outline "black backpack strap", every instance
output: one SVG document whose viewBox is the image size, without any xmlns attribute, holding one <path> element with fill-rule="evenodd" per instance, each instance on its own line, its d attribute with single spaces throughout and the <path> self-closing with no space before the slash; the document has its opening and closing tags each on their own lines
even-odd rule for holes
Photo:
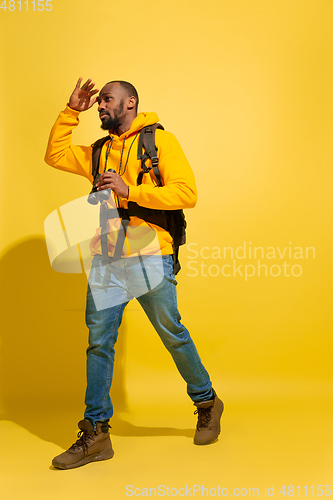
<svg viewBox="0 0 333 500">
<path fill-rule="evenodd" d="M 110 140 L 110 136 L 106 136 L 98 140 L 93 144 L 92 145 L 92 174 L 95 182 L 96 177 L 99 172 L 99 167 L 101 152 L 103 146 L 107 140 Z"/>
<path fill-rule="evenodd" d="M 106 265 L 121 258 L 123 247 L 125 241 L 130 220 L 127 209 L 120 208 L 116 209 L 109 209 L 105 200 L 100 206 L 100 216 L 101 238 L 102 260 L 102 265 Z M 108 257 L 108 245 L 107 238 L 108 232 L 107 223 L 108 219 L 113 219 L 116 218 L 121 218 L 121 223 L 118 234 L 115 248 L 113 257 Z"/>
<path fill-rule="evenodd" d="M 121 219 L 121 224 L 119 230 L 113 257 L 112 256 L 112 261 L 116 261 L 121 259 L 122 252 L 125 241 L 130 220 L 129 215 L 128 217 L 125 213 L 124 215 Z"/>
<path fill-rule="evenodd" d="M 108 207 L 107 203 L 105 201 L 101 203 L 100 208 L 100 216 L 101 238 L 102 260 L 102 265 L 106 265 L 108 261 L 108 243 L 107 238 L 108 232 L 107 234 Z"/>
<path fill-rule="evenodd" d="M 156 124 L 149 126 L 143 128 L 140 133 L 138 144 L 138 154 L 137 158 L 141 160 L 141 166 L 142 170 L 139 174 L 137 181 L 137 185 L 140 185 L 142 182 L 142 178 L 144 173 L 148 173 L 151 168 L 152 168 L 157 181 L 158 187 L 162 186 L 162 182 L 158 166 L 159 160 L 157 154 L 157 148 L 155 144 L 155 133 L 157 128 L 164 130 L 164 128 L 161 124 L 157 123 Z M 151 159 L 152 167 L 147 167 L 145 163 L 147 159 Z M 143 147 L 146 150 L 143 154 Z"/>
</svg>

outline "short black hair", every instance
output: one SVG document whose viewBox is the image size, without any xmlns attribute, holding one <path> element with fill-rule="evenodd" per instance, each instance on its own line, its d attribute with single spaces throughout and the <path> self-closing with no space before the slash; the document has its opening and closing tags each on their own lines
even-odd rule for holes
<svg viewBox="0 0 333 500">
<path fill-rule="evenodd" d="M 130 83 L 126 81 L 116 80 L 114 81 L 107 82 L 107 84 L 115 83 L 119 83 L 121 86 L 126 92 L 128 96 L 129 97 L 130 97 L 134 96 L 136 99 L 136 108 L 135 106 L 136 112 L 138 108 L 139 98 L 138 93 L 134 86 Z"/>
</svg>

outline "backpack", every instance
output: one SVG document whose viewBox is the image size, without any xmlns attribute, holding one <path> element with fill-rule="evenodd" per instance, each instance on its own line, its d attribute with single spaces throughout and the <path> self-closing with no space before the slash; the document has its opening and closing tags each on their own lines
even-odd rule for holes
<svg viewBox="0 0 333 500">
<path fill-rule="evenodd" d="M 155 224 L 168 231 L 173 239 L 173 260 L 174 264 L 173 269 L 175 276 L 181 268 L 179 260 L 179 246 L 186 244 L 186 229 L 187 223 L 182 209 L 172 210 L 159 210 L 142 207 L 134 202 L 128 202 L 128 208 L 109 209 L 104 201 L 101 205 L 101 213 L 100 217 L 101 233 L 102 258 L 104 264 L 111 261 L 108 255 L 107 236 L 107 219 L 121 217 L 121 228 L 117 240 L 114 255 L 111 260 L 117 260 L 121 258 L 122 250 L 126 235 L 130 217 L 135 216 L 144 220 L 149 223 Z M 162 187 L 162 181 L 158 166 L 159 160 L 157 156 L 157 148 L 155 144 L 155 133 L 157 128 L 164 130 L 162 124 L 156 123 L 156 124 L 142 128 L 139 135 L 137 157 L 141 162 L 141 168 L 137 180 L 137 185 L 141 185 L 143 176 L 152 169 L 157 181 L 157 187 Z M 96 141 L 92 146 L 92 174 L 94 178 L 94 184 L 99 171 L 99 165 L 102 147 L 106 141 L 110 139 L 109 135 Z M 152 166 L 147 167 L 145 163 L 150 158 Z"/>
</svg>

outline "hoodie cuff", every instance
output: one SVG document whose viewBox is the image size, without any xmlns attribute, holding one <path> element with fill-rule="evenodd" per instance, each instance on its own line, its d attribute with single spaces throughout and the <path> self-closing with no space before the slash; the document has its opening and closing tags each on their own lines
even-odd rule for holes
<svg viewBox="0 0 333 500">
<path fill-rule="evenodd" d="M 131 186 L 133 185 L 129 186 L 129 190 L 128 201 L 130 201 L 135 202 L 139 204 L 140 194 L 140 190 L 141 192 L 140 186 Z"/>
<path fill-rule="evenodd" d="M 67 103 L 65 108 L 64 113 L 70 116 L 77 118 L 81 112 L 73 109 L 69 107 L 69 104 Z"/>
</svg>

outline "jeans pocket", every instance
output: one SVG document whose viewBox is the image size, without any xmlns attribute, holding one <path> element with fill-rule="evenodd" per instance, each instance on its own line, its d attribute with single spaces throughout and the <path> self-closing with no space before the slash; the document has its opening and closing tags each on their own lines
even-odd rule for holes
<svg viewBox="0 0 333 500">
<path fill-rule="evenodd" d="M 162 256 L 163 262 L 164 272 L 164 276 L 167 280 L 176 285 L 177 285 L 177 280 L 176 282 L 175 276 L 173 272 L 173 257 L 172 255 L 168 255 L 166 256 Z"/>
</svg>

